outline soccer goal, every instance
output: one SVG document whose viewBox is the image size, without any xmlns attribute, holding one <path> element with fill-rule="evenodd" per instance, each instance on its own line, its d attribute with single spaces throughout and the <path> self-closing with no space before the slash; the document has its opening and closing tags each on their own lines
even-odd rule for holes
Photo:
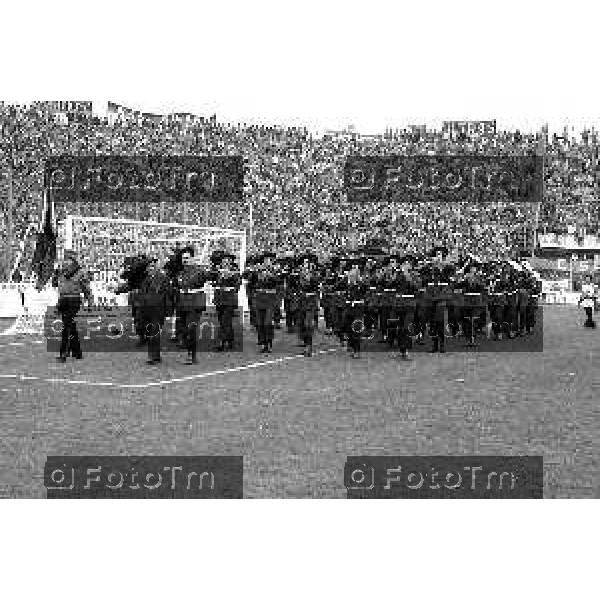
<svg viewBox="0 0 600 600">
<path fill-rule="evenodd" d="M 69 215 L 59 227 L 59 239 L 58 256 L 60 260 L 65 249 L 74 250 L 82 266 L 91 274 L 98 285 L 105 285 L 117 281 L 126 257 L 142 253 L 164 258 L 170 255 L 176 247 L 192 246 L 202 262 L 208 263 L 212 253 L 217 250 L 226 250 L 235 255 L 238 267 L 243 271 L 246 258 L 246 231 L 220 228 L 157 222 Z"/>
<path fill-rule="evenodd" d="M 246 257 L 246 232 L 241 230 L 157 222 L 69 215 L 58 224 L 57 257 L 59 261 L 63 258 L 65 250 L 74 250 L 82 267 L 88 272 L 91 278 L 91 287 L 95 304 L 106 307 L 127 304 L 127 295 L 115 295 L 108 287 L 118 282 L 126 257 L 142 253 L 165 259 L 178 247 L 193 246 L 196 255 L 204 263 L 209 263 L 211 254 L 217 250 L 225 250 L 234 255 L 241 272 L 244 268 Z M 56 292 L 48 287 L 40 293 L 32 285 L 25 295 L 25 305 L 14 323 L 4 334 L 43 334 L 43 323 L 45 311 L 48 306 L 56 303 Z M 213 289 L 208 283 L 205 289 L 207 296 L 207 304 L 212 305 Z M 247 310 L 245 293 L 240 293 L 240 304 Z"/>
</svg>

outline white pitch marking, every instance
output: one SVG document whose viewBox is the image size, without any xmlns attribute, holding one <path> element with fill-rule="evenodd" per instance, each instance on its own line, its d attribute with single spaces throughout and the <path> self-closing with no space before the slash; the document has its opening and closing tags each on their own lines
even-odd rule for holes
<svg viewBox="0 0 600 600">
<path fill-rule="evenodd" d="M 94 386 L 114 387 L 125 389 L 140 389 L 178 383 L 197 379 L 201 379 L 212 376 L 247 370 L 279 363 L 300 358 L 305 358 L 303 354 L 298 355 L 283 357 L 267 361 L 258 362 L 225 369 L 178 378 L 140 384 L 119 384 L 112 382 L 94 382 L 82 380 L 72 380 L 53 378 L 44 378 L 32 376 L 18 375 L 0 375 L 0 377 L 9 378 L 19 378 L 22 380 L 39 380 L 49 383 L 57 383 L 78 384 Z M 316 354 L 323 354 L 337 351 L 337 348 L 317 351 Z"/>
</svg>

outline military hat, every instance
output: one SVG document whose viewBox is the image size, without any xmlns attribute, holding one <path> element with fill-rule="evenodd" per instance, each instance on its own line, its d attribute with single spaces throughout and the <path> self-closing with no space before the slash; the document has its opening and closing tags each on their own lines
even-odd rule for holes
<svg viewBox="0 0 600 600">
<path fill-rule="evenodd" d="M 358 253 L 351 256 L 347 259 L 350 264 L 355 265 L 363 266 L 366 265 L 367 261 L 367 257 L 360 253 Z"/>
<path fill-rule="evenodd" d="M 444 246 L 440 245 L 434 247 L 431 251 L 430 256 L 435 256 L 440 251 L 445 259 L 448 256 L 449 252 L 448 248 Z"/>
<path fill-rule="evenodd" d="M 384 265 L 388 265 L 393 261 L 400 263 L 402 262 L 400 255 L 395 254 L 391 254 L 389 255 L 384 257 L 382 261 Z"/>
<path fill-rule="evenodd" d="M 270 258 L 274 259 L 276 258 L 276 254 L 274 252 L 270 251 L 265 251 L 257 257 L 257 261 L 260 262 L 264 261 L 265 258 Z"/>
<path fill-rule="evenodd" d="M 217 254 L 218 253 L 213 253 L 211 260 L 216 265 L 220 264 L 223 260 L 228 259 L 235 263 L 237 257 L 233 254 L 225 251 L 221 251 Z"/>
<path fill-rule="evenodd" d="M 417 258 L 411 254 L 407 254 L 399 259 L 399 263 L 402 264 L 408 262 L 413 266 L 416 266 L 419 262 Z"/>
<path fill-rule="evenodd" d="M 307 260 L 310 262 L 314 264 L 318 264 L 318 259 L 317 255 L 311 252 L 307 252 L 303 254 L 302 254 L 298 257 L 298 261 L 301 263 Z"/>
</svg>

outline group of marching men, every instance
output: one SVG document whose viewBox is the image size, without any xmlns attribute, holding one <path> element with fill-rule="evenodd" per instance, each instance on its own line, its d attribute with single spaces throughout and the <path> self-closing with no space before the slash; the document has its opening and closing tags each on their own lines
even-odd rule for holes
<svg viewBox="0 0 600 600">
<path fill-rule="evenodd" d="M 333 257 L 321 266 L 315 255 L 308 253 L 297 257 L 287 256 L 276 262 L 274 253 L 265 253 L 254 259 L 249 259 L 245 274 L 251 322 L 256 328 L 263 353 L 271 351 L 274 330 L 281 319 L 281 306 L 283 302 L 288 333 L 297 330 L 307 356 L 312 355 L 313 336 L 321 307 L 325 320 L 326 334 L 334 334 L 355 358 L 359 358 L 364 339 L 373 339 L 378 332 L 379 341 L 393 347 L 396 343 L 405 360 L 413 342 L 423 343 L 428 332 L 432 342 L 431 352 L 445 352 L 445 337 L 464 332 L 468 345 L 476 345 L 476 336 L 489 322 L 494 340 L 530 334 L 534 329 L 541 284 L 529 270 L 503 262 L 482 262 L 472 257 L 455 261 L 448 260 L 449 251 L 440 245 L 425 257 L 386 255 L 375 256 L 360 252 Z"/>
<path fill-rule="evenodd" d="M 232 350 L 234 342 L 233 321 L 235 312 L 238 307 L 238 293 L 241 283 L 241 275 L 236 265 L 235 256 L 224 251 L 214 253 L 208 268 L 195 258 L 194 247 L 178 248 L 164 264 L 159 264 L 159 259 L 142 254 L 126 258 L 121 278 L 125 282 L 111 289 L 118 294 L 127 293 L 138 338 L 138 345 L 148 345 L 148 364 L 161 363 L 161 334 L 166 317 L 176 316 L 176 341 L 188 351 L 188 364 L 196 364 L 199 325 L 202 313 L 206 310 L 205 284 L 211 281 L 214 291 L 214 302 L 219 323 L 219 342 L 218 351 Z M 52 279 L 52 284 L 59 289 L 58 310 L 61 314 L 63 324 L 59 360 L 65 362 L 69 355 L 79 359 L 83 357 L 75 318 L 82 306 L 81 295 L 91 305 L 93 300 L 87 275 L 80 266 L 75 253 L 67 249 L 61 267 L 57 269 Z"/>
<path fill-rule="evenodd" d="M 176 340 L 188 353 L 188 364 L 197 364 L 198 324 L 206 307 L 205 283 L 210 282 L 214 290 L 214 302 L 219 323 L 218 351 L 232 350 L 235 343 L 233 321 L 239 307 L 238 295 L 243 279 L 246 283 L 251 326 L 256 330 L 261 353 L 271 353 L 275 329 L 280 328 L 284 312 L 287 332 L 297 332 L 306 356 L 312 356 L 314 335 L 322 308 L 326 334 L 335 335 L 354 357 L 358 358 L 365 340 L 376 337 L 391 348 L 397 345 L 403 358 L 407 359 L 412 343 L 423 344 L 427 336 L 432 340 L 431 352 L 445 352 L 446 337 L 464 335 L 467 345 L 476 345 L 476 336 L 487 331 L 495 340 L 526 335 L 534 330 L 541 283 L 532 272 L 508 261 L 484 262 L 471 257 L 449 260 L 449 251 L 440 245 L 426 256 L 372 255 L 359 252 L 337 255 L 320 264 L 314 253 L 278 257 L 271 251 L 248 259 L 245 271 L 241 274 L 234 255 L 222 251 L 212 254 L 210 267 L 195 259 L 193 247 L 180 248 L 161 266 L 156 259 L 140 255 L 126 259 L 121 284 L 113 290 L 128 295 L 140 344 L 148 344 L 148 364 L 160 363 L 161 332 L 166 316 L 176 316 Z M 67 251 L 63 267 L 55 274 L 54 282 L 59 288 L 59 307 L 63 320 L 63 336 L 59 359 L 64 361 L 69 354 L 81 359 L 81 352 L 74 319 L 81 305 L 81 293 L 91 300 L 89 285 L 73 254 Z M 586 326 L 593 327 L 592 310 L 597 300 L 597 288 L 590 282 L 583 287 L 582 299 L 587 317 Z"/>
</svg>

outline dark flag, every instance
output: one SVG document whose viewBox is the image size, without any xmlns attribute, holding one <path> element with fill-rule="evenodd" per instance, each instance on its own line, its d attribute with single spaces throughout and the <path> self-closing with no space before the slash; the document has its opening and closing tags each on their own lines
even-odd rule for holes
<svg viewBox="0 0 600 600">
<path fill-rule="evenodd" d="M 56 235 L 53 224 L 52 202 L 48 202 L 48 192 L 45 192 L 45 209 L 44 220 L 42 228 L 37 234 L 36 245 L 32 265 L 32 269 L 37 277 L 37 284 L 39 288 L 45 286 L 53 273 L 56 256 Z"/>
</svg>

